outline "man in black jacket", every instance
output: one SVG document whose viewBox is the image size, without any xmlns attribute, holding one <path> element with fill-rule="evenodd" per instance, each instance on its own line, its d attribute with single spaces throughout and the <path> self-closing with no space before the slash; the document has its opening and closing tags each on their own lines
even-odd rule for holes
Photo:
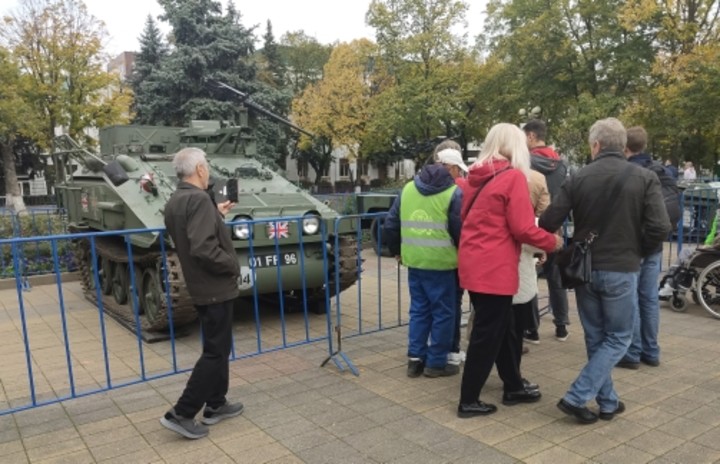
<svg viewBox="0 0 720 464">
<path fill-rule="evenodd" d="M 654 367 L 660 364 L 660 348 L 658 344 L 658 337 L 660 313 L 659 308 L 658 283 L 662 261 L 663 248 L 661 244 L 658 248 L 643 257 L 638 283 L 638 314 L 636 314 L 635 329 L 631 345 L 623 359 L 618 363 L 618 367 L 633 369 L 638 369 L 641 362 Z M 628 137 L 625 153 L 628 161 L 653 172 L 657 175 L 661 184 L 666 209 L 672 225 L 676 224 L 680 215 L 680 205 L 679 192 L 674 181 L 660 163 L 652 160 L 651 156 L 644 152 L 647 145 L 648 135 L 644 128 L 638 126 L 627 129 Z"/>
<path fill-rule="evenodd" d="M 611 378 L 612 369 L 627 351 L 632 339 L 635 308 L 637 304 L 637 285 L 641 259 L 661 245 L 671 228 L 665 207 L 658 178 L 654 173 L 626 161 L 624 154 L 627 138 L 626 129 L 615 117 L 597 121 L 590 129 L 589 140 L 593 161 L 564 183 L 559 194 L 540 219 L 540 226 L 549 231 L 557 231 L 569 213 L 573 212 L 575 230 L 574 239 L 582 240 L 592 232 L 601 232 L 592 245 L 592 282 L 576 288 L 577 308 L 584 330 L 588 361 L 558 406 L 565 413 L 573 416 L 582 423 L 593 423 L 599 419 L 609 420 L 626 409 L 619 400 Z M 615 200 L 608 198 L 623 171 L 627 175 Z M 599 415 L 589 410 L 585 404 L 594 399 L 599 404 Z M 604 216 L 604 224 L 597 224 L 598 218 Z"/>
<path fill-rule="evenodd" d="M 209 181 L 209 166 L 202 150 L 195 148 L 185 148 L 175 155 L 173 164 L 179 180 L 178 186 L 165 207 L 165 225 L 175 246 L 188 290 L 199 314 L 203 335 L 203 353 L 195 365 L 184 391 L 175 406 L 161 418 L 162 425 L 190 439 L 202 438 L 209 433 L 207 425 L 212 425 L 223 419 L 236 416 L 243 412 L 242 403 L 228 403 L 226 399 L 229 383 L 229 359 L 232 343 L 233 304 L 239 293 L 237 281 L 240 271 L 229 231 L 222 218 L 233 206 L 229 201 L 216 205 L 207 192 Z M 202 425 L 193 419 L 204 405 Z"/>
<path fill-rule="evenodd" d="M 559 193 L 561 187 L 567 176 L 567 166 L 553 148 L 547 146 L 545 141 L 547 130 L 545 122 L 539 119 L 532 119 L 522 127 L 527 137 L 527 144 L 530 152 L 531 168 L 544 175 L 550 196 L 551 203 Z M 556 339 L 562 342 L 566 341 L 569 335 L 567 328 L 569 324 L 569 310 L 567 290 L 563 288 L 559 272 L 555 264 L 556 253 L 549 253 L 543 264 L 543 273 L 547 282 L 550 308 L 553 315 L 553 322 L 556 328 L 555 333 Z M 535 326 L 534 330 L 528 330 L 524 338 L 530 343 L 539 344 L 539 335 Z M 539 326 L 539 317 L 536 313 L 536 320 Z M 534 307 L 537 313 L 537 301 Z"/>
</svg>

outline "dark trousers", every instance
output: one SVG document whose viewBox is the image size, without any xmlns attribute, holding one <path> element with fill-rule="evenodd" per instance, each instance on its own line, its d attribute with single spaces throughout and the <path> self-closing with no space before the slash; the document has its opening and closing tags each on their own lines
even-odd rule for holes
<svg viewBox="0 0 720 464">
<path fill-rule="evenodd" d="M 176 414 L 183 417 L 192 418 L 200 411 L 205 404 L 211 407 L 219 407 L 225 403 L 229 384 L 229 357 L 232 345 L 232 324 L 234 299 L 225 302 L 202 306 L 196 306 L 200 319 L 203 336 L 203 353 L 195 365 L 185 388 L 175 407 Z"/>
<path fill-rule="evenodd" d="M 567 290 L 562 287 L 562 282 L 559 270 L 555 264 L 556 253 L 547 254 L 547 258 L 543 266 L 543 272 L 547 282 L 550 308 L 553 314 L 553 321 L 556 326 L 569 325 L 569 307 L 568 303 Z"/>
<path fill-rule="evenodd" d="M 461 330 L 462 308 L 462 298 L 464 291 L 458 284 L 457 292 L 456 307 L 456 314 L 452 346 L 450 351 L 453 353 L 459 353 L 461 350 L 460 346 L 461 344 Z"/>
<path fill-rule="evenodd" d="M 537 332 L 539 325 L 540 320 L 538 299 L 537 295 L 529 302 L 530 306 L 529 315 L 525 320 L 525 330 L 529 332 Z M 522 335 L 522 331 L 520 334 Z"/>
<path fill-rule="evenodd" d="M 522 357 L 523 341 L 523 333 L 527 330 L 533 330 L 533 323 L 534 319 L 533 312 L 533 302 L 537 303 L 537 298 L 532 298 L 534 299 L 526 303 L 516 304 L 512 305 L 514 327 L 515 335 L 514 339 L 516 352 L 520 354 L 517 358 L 518 373 L 520 371 L 520 365 Z"/>
<path fill-rule="evenodd" d="M 462 379 L 460 403 L 472 403 L 478 400 L 481 391 L 495 363 L 499 375 L 504 384 L 504 391 L 509 392 L 523 390 L 523 385 L 518 366 L 520 353 L 517 349 L 514 316 L 512 309 L 512 296 L 491 295 L 469 292 L 475 315 L 467 352 L 467 356 Z"/>
</svg>

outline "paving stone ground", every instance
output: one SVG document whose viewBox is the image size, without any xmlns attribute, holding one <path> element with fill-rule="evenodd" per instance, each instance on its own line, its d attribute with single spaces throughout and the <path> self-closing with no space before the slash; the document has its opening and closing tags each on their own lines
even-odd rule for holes
<svg viewBox="0 0 720 464">
<path fill-rule="evenodd" d="M 333 363 L 319 367 L 328 354 L 327 342 L 318 342 L 232 361 L 229 398 L 241 400 L 247 408 L 242 416 L 212 426 L 209 438 L 187 441 L 160 426 L 159 418 L 178 397 L 188 377 L 183 373 L 0 417 L 0 463 L 312 463 L 698 463 L 720 462 L 720 323 L 695 305 L 682 314 L 661 306 L 662 365 L 655 368 L 643 366 L 637 371 L 617 369 L 612 374 L 627 411 L 613 420 L 581 427 L 554 406 L 586 361 L 582 333 L 573 302 L 569 339 L 564 344 L 553 339 L 554 328 L 548 317 L 543 318 L 540 330 L 541 343 L 523 358 L 523 375 L 542 386 L 543 399 L 535 404 L 506 407 L 500 404 L 501 383 L 493 373 L 481 397 L 499 405 L 498 413 L 484 418 L 458 419 L 455 414 L 461 376 L 436 379 L 405 377 L 407 327 L 393 328 L 343 339 L 343 350 L 361 372 L 359 376 L 337 370 Z M 53 362 L 63 368 L 64 352 L 56 348 L 63 335 L 52 322 L 52 290 L 36 288 L 29 324 L 39 333 L 30 332 L 34 359 L 45 394 L 64 393 Z M 12 313 L 12 294 L 0 294 L 6 312 L 0 314 L 0 330 L 4 339 L 0 362 L 3 408 L 23 403 L 22 368 L 14 354 L 18 322 Z M 346 334 L 357 332 L 357 322 L 364 319 L 368 329 L 397 318 L 397 310 L 388 311 L 392 317 L 368 310 L 383 302 L 397 306 L 397 281 L 367 271 L 362 316 L 353 308 L 343 306 Z M 108 321 L 113 365 L 129 377 L 136 374 L 137 341 Z M 98 341 L 76 326 L 78 370 L 86 375 L 87 384 L 104 385 L 103 365 L 92 345 Z M 180 367 L 190 367 L 197 355 L 198 339 L 193 336 L 178 340 L 177 354 Z M 145 347 L 158 373 L 169 365 L 170 344 L 166 342 Z M 69 290 L 72 321 L 91 325 L 81 312 L 89 310 L 78 295 Z M 248 317 L 237 318 L 235 332 L 237 345 L 244 346 L 243 336 L 257 343 Z M 289 319 L 287 332 L 304 337 L 304 319 Z M 282 330 L 267 327 L 265 340 L 272 346 L 281 343 Z M 324 320 L 311 319 L 318 334 Z M 377 267 L 393 267 L 385 259 Z"/>
</svg>

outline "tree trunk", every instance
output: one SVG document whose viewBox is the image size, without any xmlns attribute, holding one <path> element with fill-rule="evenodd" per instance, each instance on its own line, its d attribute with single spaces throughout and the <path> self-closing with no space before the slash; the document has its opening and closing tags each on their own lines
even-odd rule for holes
<svg viewBox="0 0 720 464">
<path fill-rule="evenodd" d="M 24 213 L 26 209 L 23 199 L 20 193 L 12 147 L 14 146 L 12 137 L 7 143 L 0 143 L 0 153 L 4 168 L 4 172 L 6 195 L 6 207 L 12 207 L 16 213 Z"/>
</svg>

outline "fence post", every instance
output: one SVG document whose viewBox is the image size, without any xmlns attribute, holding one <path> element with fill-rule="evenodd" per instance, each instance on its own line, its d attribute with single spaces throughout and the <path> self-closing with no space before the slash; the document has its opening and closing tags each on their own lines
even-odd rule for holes
<svg viewBox="0 0 720 464">
<path fill-rule="evenodd" d="M 339 247 L 339 223 L 344 217 L 336 217 L 334 223 L 334 265 L 336 306 L 335 317 L 335 331 L 337 335 L 337 350 L 332 353 L 332 347 L 329 357 L 322 362 L 321 367 L 326 365 L 328 361 L 332 360 L 340 371 L 344 371 L 342 364 L 338 357 L 345 362 L 350 370 L 354 375 L 359 376 L 359 372 L 354 365 L 342 350 L 342 326 L 340 298 L 340 263 L 341 255 Z M 328 332 L 329 340 L 332 340 L 330 329 L 331 322 L 329 298 L 329 289 L 327 289 L 326 294 L 328 298 L 328 304 L 327 308 L 328 318 Z M 327 267 L 327 256 L 326 247 L 323 247 L 323 255 L 324 267 Z"/>
</svg>

